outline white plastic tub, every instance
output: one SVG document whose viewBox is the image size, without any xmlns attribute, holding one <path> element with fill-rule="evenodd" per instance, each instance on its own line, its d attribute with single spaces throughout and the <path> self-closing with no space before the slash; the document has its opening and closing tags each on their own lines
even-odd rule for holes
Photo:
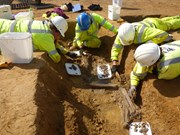
<svg viewBox="0 0 180 135">
<path fill-rule="evenodd" d="M 120 18 L 120 14 L 121 8 L 120 6 L 112 5 L 108 5 L 108 18 L 111 20 L 118 20 Z"/>
<path fill-rule="evenodd" d="M 152 135 L 152 133 L 150 125 L 148 122 L 133 122 L 130 124 L 129 135 Z"/>
<path fill-rule="evenodd" d="M 0 18 L 7 19 L 13 19 L 13 18 L 10 5 L 0 5 Z"/>
<path fill-rule="evenodd" d="M 8 32 L 0 35 L 0 48 L 2 52 L 2 56 L 3 56 L 6 62 L 19 63 L 30 63 L 33 58 L 33 48 L 31 34 L 29 33 L 10 32 Z"/>
<path fill-rule="evenodd" d="M 73 63 L 65 63 L 66 70 L 69 75 L 77 75 L 77 76 L 81 75 L 81 73 L 80 69 L 78 65 Z"/>
<path fill-rule="evenodd" d="M 112 5 L 118 6 L 122 7 L 122 1 L 124 0 L 112 0 Z"/>
<path fill-rule="evenodd" d="M 97 68 L 97 74 L 99 79 L 110 79 L 112 77 L 112 73 L 110 67 L 110 65 L 108 64 L 101 64 L 103 65 L 98 65 Z"/>
</svg>

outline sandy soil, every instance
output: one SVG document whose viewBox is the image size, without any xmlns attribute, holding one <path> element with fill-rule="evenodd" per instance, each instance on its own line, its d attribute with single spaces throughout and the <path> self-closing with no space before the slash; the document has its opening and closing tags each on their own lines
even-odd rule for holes
<svg viewBox="0 0 180 135">
<path fill-rule="evenodd" d="M 98 64 L 110 63 L 110 52 L 115 36 L 114 34 L 101 27 L 99 34 L 102 40 L 102 46 L 98 49 L 86 49 L 92 56 L 85 56 L 79 61 L 74 61 L 80 65 L 82 76 L 69 76 L 66 72 L 64 64 L 72 61 L 67 59 L 63 56 L 62 61 L 58 64 L 53 63 L 46 53 L 40 52 L 35 52 L 33 61 L 29 64 L 15 64 L 9 69 L 0 69 L 0 134 L 5 135 L 55 135 L 128 135 L 129 131 L 123 128 L 122 121 L 122 102 L 121 87 L 128 89 L 129 85 L 129 75 L 135 63 L 133 57 L 133 53 L 136 46 L 134 45 L 125 48 L 121 62 L 120 76 L 121 78 L 120 83 L 116 78 L 107 81 L 117 84 L 120 89 L 97 89 L 87 86 L 92 81 L 97 80 L 96 68 Z M 136 104 L 139 106 L 142 113 L 142 121 L 146 121 L 150 123 L 152 129 L 153 135 L 180 135 L 180 81 L 179 77 L 171 81 L 157 80 L 155 76 L 149 75 L 147 79 L 142 83 Z M 149 16 L 160 17 L 180 14 L 180 4 L 179 0 L 148 0 L 124 0 L 121 12 L 121 17 L 125 20 L 130 22 L 139 21 Z M 111 1 L 103 0 L 100 1 L 96 0 L 83 0 L 75 1 L 67 0 L 63 2 L 59 0 L 42 0 L 43 3 L 50 3 L 59 6 L 62 4 L 71 2 L 73 4 L 81 3 L 86 11 L 90 12 L 87 7 L 92 4 L 100 4 L 103 9 L 102 11 L 94 11 L 108 19 L 108 12 L 107 8 Z M 62 43 L 67 47 L 66 43 L 74 37 L 74 33 L 75 19 L 79 13 L 65 12 L 68 17 L 69 28 L 66 34 L 66 39 Z M 34 9 L 35 19 L 42 20 L 41 15 L 50 9 L 42 9 L 38 10 Z M 180 30 L 170 32 L 176 40 L 180 40 Z M 11 10 L 14 14 L 28 9 L 23 9 L 19 10 Z M 109 20 L 117 27 L 120 25 L 118 22 Z"/>
</svg>

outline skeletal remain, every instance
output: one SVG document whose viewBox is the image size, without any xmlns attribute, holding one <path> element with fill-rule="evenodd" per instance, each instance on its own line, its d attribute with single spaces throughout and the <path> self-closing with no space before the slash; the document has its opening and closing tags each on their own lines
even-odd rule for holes
<svg viewBox="0 0 180 135">
<path fill-rule="evenodd" d="M 135 119 L 141 119 L 141 115 L 140 111 L 139 111 L 137 106 L 132 101 L 128 95 L 127 91 L 126 90 L 122 88 L 123 89 L 120 89 L 121 92 L 123 96 L 123 100 L 122 104 L 123 102 L 123 108 L 124 106 L 123 110 L 123 114 L 125 115 L 123 121 L 124 119 L 123 123 L 126 124 L 124 123 L 129 123 Z M 125 108 L 127 109 L 124 109 Z"/>
</svg>

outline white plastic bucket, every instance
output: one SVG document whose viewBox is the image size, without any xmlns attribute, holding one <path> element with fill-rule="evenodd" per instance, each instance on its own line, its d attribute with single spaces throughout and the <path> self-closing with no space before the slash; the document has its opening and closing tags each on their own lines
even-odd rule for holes
<svg viewBox="0 0 180 135">
<path fill-rule="evenodd" d="M 13 18 L 10 5 L 0 5 L 0 18 L 7 19 L 13 19 Z"/>
<path fill-rule="evenodd" d="M 33 50 L 31 34 L 30 33 L 22 32 L 24 33 L 14 32 L 8 32 L 0 35 L 0 48 L 2 52 L 2 56 L 3 56 L 6 62 L 19 63 L 30 63 L 33 58 Z"/>
<path fill-rule="evenodd" d="M 120 18 L 120 14 L 121 8 L 120 6 L 112 5 L 108 5 L 108 18 L 111 20 L 118 20 Z"/>
</svg>

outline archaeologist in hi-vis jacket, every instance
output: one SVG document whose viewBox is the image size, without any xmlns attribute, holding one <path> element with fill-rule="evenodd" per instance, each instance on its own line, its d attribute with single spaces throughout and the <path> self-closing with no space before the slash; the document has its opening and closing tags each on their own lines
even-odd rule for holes
<svg viewBox="0 0 180 135">
<path fill-rule="evenodd" d="M 128 23 L 126 22 L 121 25 L 120 25 L 117 36 L 116 37 L 114 43 L 112 47 L 111 53 L 112 67 L 112 71 L 114 74 L 117 70 L 118 66 L 117 66 L 119 61 L 118 59 L 119 55 L 125 46 L 127 46 L 133 44 L 140 44 L 148 42 L 150 42 L 158 44 L 165 42 L 163 41 L 168 41 L 172 40 L 172 36 L 165 31 L 180 29 L 180 15 L 178 15 L 176 16 L 160 18 L 147 18 L 142 21 L 133 23 Z"/>
<path fill-rule="evenodd" d="M 131 86 L 128 92 L 129 96 L 133 99 L 137 98 L 136 97 L 137 90 L 136 88 L 138 85 L 140 80 L 141 80 L 149 73 L 153 73 L 157 75 L 158 77 L 158 79 L 164 79 L 168 80 L 173 79 L 179 76 L 180 74 L 180 40 L 172 42 L 159 46 L 154 43 L 148 43 L 140 45 L 135 51 L 134 55 L 135 59 L 137 62 L 132 72 L 131 73 L 130 80 Z"/>
<path fill-rule="evenodd" d="M 61 58 L 60 53 L 67 55 L 68 55 L 71 57 L 75 57 L 75 54 L 72 53 L 67 50 L 62 46 L 58 43 L 58 41 L 61 37 L 62 35 L 64 38 L 64 35 L 68 28 L 68 24 L 66 20 L 62 17 L 61 16 L 57 16 L 55 17 L 50 19 L 50 20 L 43 21 L 31 20 L 33 21 L 25 20 L 14 20 L 0 19 L 0 35 L 1 33 L 10 32 L 27 32 L 31 33 L 32 37 L 33 46 L 34 50 L 37 50 L 46 51 L 51 59 L 56 63 L 60 62 Z"/>
<path fill-rule="evenodd" d="M 98 31 L 99 31 L 101 26 L 115 33 L 115 35 L 118 31 L 116 27 L 114 26 L 103 17 L 95 13 L 87 14 L 89 13 L 84 12 L 80 14 L 79 14 L 77 18 L 77 23 L 75 29 L 75 36 L 71 47 L 70 50 L 72 50 L 76 48 L 78 48 L 80 49 L 84 47 L 93 48 L 99 48 L 101 44 L 101 40 L 98 37 Z"/>
</svg>

